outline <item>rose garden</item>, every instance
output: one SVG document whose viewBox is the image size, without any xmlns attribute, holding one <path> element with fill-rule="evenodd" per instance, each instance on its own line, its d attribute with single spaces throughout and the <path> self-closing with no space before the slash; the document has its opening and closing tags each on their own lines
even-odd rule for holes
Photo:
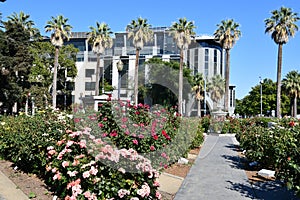
<svg viewBox="0 0 300 200">
<path fill-rule="evenodd" d="M 76 106 L 72 115 L 56 110 L 39 111 L 35 116 L 20 115 L 16 116 L 0 116 L 0 154 L 1 158 L 12 161 L 22 171 L 36 174 L 45 181 L 51 190 L 59 197 L 65 199 L 160 199 L 161 195 L 158 190 L 159 185 L 158 178 L 162 170 L 169 167 L 181 157 L 185 157 L 189 149 L 200 146 L 204 138 L 203 133 L 208 131 L 211 121 L 209 116 L 198 118 L 189 118 L 181 117 L 175 112 L 175 108 L 168 109 L 164 108 L 150 108 L 146 105 L 139 104 L 135 107 L 129 103 L 109 101 L 99 105 L 99 112 L 84 110 Z M 262 167 L 275 170 L 277 179 L 281 180 L 290 189 L 300 194 L 300 177 L 299 148 L 300 130 L 298 120 L 291 118 L 280 119 L 274 118 L 261 118 L 239 119 L 229 118 L 223 124 L 222 133 L 236 133 L 236 138 L 240 141 L 241 147 L 244 151 L 249 162 L 256 161 Z"/>
</svg>

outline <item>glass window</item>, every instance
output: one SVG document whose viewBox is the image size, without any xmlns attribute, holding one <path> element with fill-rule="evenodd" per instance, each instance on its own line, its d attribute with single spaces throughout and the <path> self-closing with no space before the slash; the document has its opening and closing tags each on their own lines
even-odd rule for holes
<svg viewBox="0 0 300 200">
<path fill-rule="evenodd" d="M 108 84 L 112 85 L 112 57 L 107 57 L 104 59 L 104 63 L 105 71 L 104 73 L 105 81 L 109 83 Z"/>
<path fill-rule="evenodd" d="M 95 69 L 86 69 L 85 72 L 85 77 L 93 77 L 91 76 L 95 74 Z"/>
<path fill-rule="evenodd" d="M 196 75 L 198 72 L 198 51 L 199 53 L 198 49 L 195 49 L 194 54 L 194 74 Z"/>
<path fill-rule="evenodd" d="M 121 88 L 127 88 L 128 86 L 128 77 L 129 61 L 129 57 L 127 56 L 123 56 L 122 55 L 121 60 L 123 63 L 123 70 L 121 72 Z"/>
<path fill-rule="evenodd" d="M 204 58 L 205 62 L 205 69 L 204 70 L 206 71 L 204 72 L 206 77 L 208 77 L 209 67 L 209 49 L 205 49 L 205 60 Z"/>
<path fill-rule="evenodd" d="M 218 50 L 214 49 L 214 75 L 218 74 L 217 73 L 217 51 Z"/>
<path fill-rule="evenodd" d="M 95 82 L 85 82 L 85 90 L 87 91 L 91 91 L 95 90 Z"/>
</svg>

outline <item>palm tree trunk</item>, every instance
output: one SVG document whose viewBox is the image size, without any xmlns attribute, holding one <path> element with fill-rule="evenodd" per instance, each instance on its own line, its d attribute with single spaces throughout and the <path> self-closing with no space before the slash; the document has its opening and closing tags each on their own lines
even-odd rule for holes
<svg viewBox="0 0 300 200">
<path fill-rule="evenodd" d="M 293 115 L 294 113 L 294 117 L 297 117 L 297 94 L 296 92 L 294 99 L 294 110 Z"/>
<path fill-rule="evenodd" d="M 201 101 L 199 100 L 197 100 L 198 106 L 198 117 L 201 117 Z"/>
<path fill-rule="evenodd" d="M 95 96 L 98 96 L 99 94 L 99 89 L 100 73 L 100 54 L 97 54 L 97 58 L 96 71 L 96 76 L 95 91 Z"/>
<path fill-rule="evenodd" d="M 228 110 L 229 101 L 228 103 L 229 92 L 229 82 L 230 76 L 229 78 L 230 68 L 230 49 L 226 49 L 226 63 L 225 68 L 226 66 L 225 73 L 225 104 L 224 108 L 226 113 Z"/>
<path fill-rule="evenodd" d="M 139 60 L 139 56 L 140 50 L 138 49 L 136 49 L 136 60 L 135 65 L 134 80 L 134 104 L 137 105 L 138 103 L 138 74 Z"/>
<path fill-rule="evenodd" d="M 56 47 L 55 50 L 55 59 L 54 63 L 53 76 L 53 81 L 52 96 L 52 103 L 54 110 L 56 107 L 57 91 L 57 75 L 58 61 L 59 51 L 59 47 Z"/>
<path fill-rule="evenodd" d="M 278 54 L 277 71 L 277 86 L 276 103 L 276 116 L 277 118 L 281 117 L 281 82 L 282 60 L 282 48 L 283 44 L 279 44 L 278 47 Z"/>
<path fill-rule="evenodd" d="M 183 88 L 183 49 L 181 49 L 180 52 L 180 60 L 179 75 L 179 79 L 178 90 L 179 88 L 178 97 L 178 112 L 181 116 L 182 114 L 182 97 L 183 99 L 182 95 L 183 91 L 182 92 Z"/>
</svg>

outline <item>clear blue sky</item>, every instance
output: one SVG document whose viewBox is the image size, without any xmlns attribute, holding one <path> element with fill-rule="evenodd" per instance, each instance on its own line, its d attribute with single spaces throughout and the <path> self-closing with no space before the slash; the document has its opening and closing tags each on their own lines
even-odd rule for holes
<svg viewBox="0 0 300 200">
<path fill-rule="evenodd" d="M 221 21 L 227 19 L 231 19 L 240 24 L 240 29 L 242 33 L 242 37 L 237 42 L 231 51 L 230 84 L 236 85 L 236 96 L 239 100 L 249 93 L 252 87 L 259 84 L 259 75 L 263 78 L 269 78 L 276 82 L 277 60 L 277 46 L 271 39 L 270 35 L 264 33 L 265 29 L 264 19 L 269 18 L 272 10 L 277 10 L 282 6 L 292 8 L 293 12 L 300 13 L 300 4 L 299 0 L 250 0 L 246 1 L 240 0 L 216 0 L 212 1 L 194 0 L 187 0 L 183 1 L 175 0 L 170 1 L 166 0 L 153 0 L 149 1 L 137 0 L 113 0 L 109 1 L 93 0 L 80 1 L 72 0 L 8 0 L 4 3 L 0 3 L 0 11 L 2 14 L 2 20 L 13 13 L 22 11 L 30 15 L 36 26 L 45 35 L 44 27 L 51 16 L 63 15 L 69 19 L 69 24 L 73 25 L 73 31 L 89 31 L 89 26 L 95 26 L 96 21 L 108 23 L 111 28 L 114 32 L 124 31 L 127 24 L 133 19 L 140 17 L 147 18 L 149 23 L 153 26 L 169 26 L 175 21 L 182 17 L 186 17 L 190 21 L 195 21 L 197 35 L 212 35 Z M 291 70 L 300 70 L 300 29 L 292 39 L 283 48 L 283 77 Z M 300 27 L 300 21 L 297 25 Z"/>
</svg>

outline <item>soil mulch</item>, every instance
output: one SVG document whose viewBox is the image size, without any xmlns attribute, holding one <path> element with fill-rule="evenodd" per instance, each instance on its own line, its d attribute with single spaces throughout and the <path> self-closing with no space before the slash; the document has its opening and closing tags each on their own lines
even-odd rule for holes
<svg viewBox="0 0 300 200">
<path fill-rule="evenodd" d="M 183 164 L 175 163 L 163 171 L 166 173 L 170 174 L 184 178 L 185 178 L 194 162 L 195 162 L 195 159 L 189 159 L 188 158 L 189 162 L 188 164 Z M 197 156 L 199 154 L 201 147 L 197 147 L 197 148 L 190 150 L 189 154 Z"/>
<path fill-rule="evenodd" d="M 32 174 L 25 173 L 15 168 L 15 167 L 12 162 L 7 161 L 3 160 L 0 160 L 0 171 L 5 175 L 21 190 L 31 199 L 36 200 L 52 200 L 54 196 L 47 188 L 46 184 L 39 178 L 36 175 Z"/>
</svg>

